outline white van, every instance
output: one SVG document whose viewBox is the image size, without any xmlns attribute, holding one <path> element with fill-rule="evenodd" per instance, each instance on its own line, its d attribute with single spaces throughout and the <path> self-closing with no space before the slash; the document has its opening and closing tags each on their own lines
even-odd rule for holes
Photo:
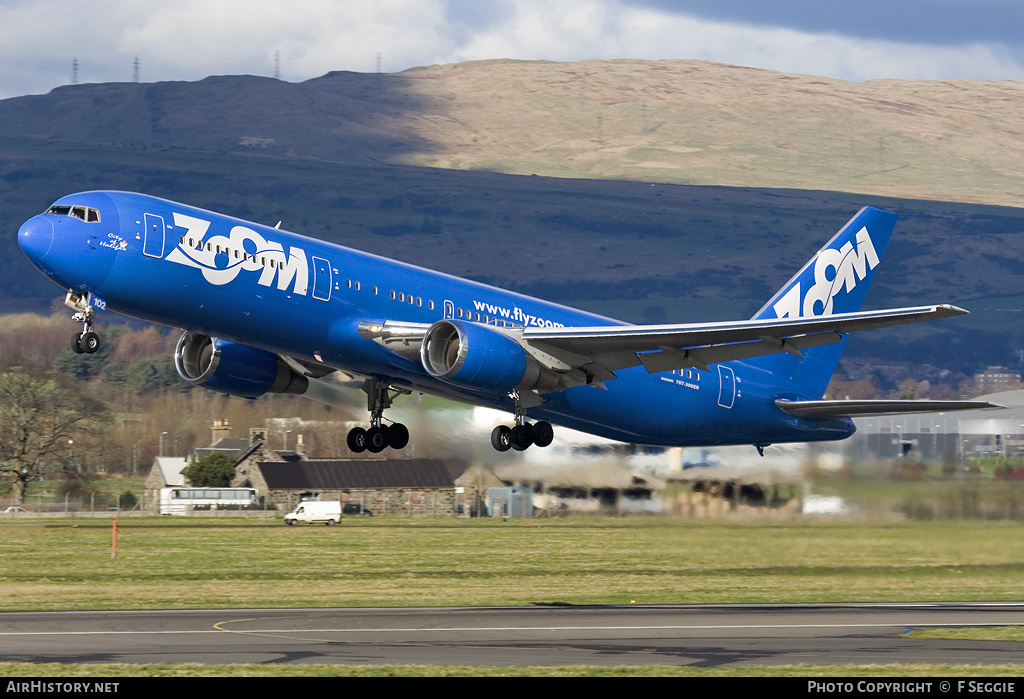
<svg viewBox="0 0 1024 699">
<path fill-rule="evenodd" d="M 321 522 L 327 525 L 340 524 L 342 513 L 342 505 L 340 501 L 303 501 L 294 509 L 285 515 L 284 520 L 287 525 L 292 525 L 302 522 L 311 524 Z"/>
</svg>

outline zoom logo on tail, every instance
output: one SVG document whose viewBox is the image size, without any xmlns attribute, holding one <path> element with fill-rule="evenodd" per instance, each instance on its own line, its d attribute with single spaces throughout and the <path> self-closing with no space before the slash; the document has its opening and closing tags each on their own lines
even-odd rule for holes
<svg viewBox="0 0 1024 699">
<path fill-rule="evenodd" d="M 792 318 L 821 316 L 859 311 L 868 287 L 888 241 L 897 217 L 886 212 L 867 207 L 859 212 L 838 234 L 811 259 L 754 318 Z"/>
<path fill-rule="evenodd" d="M 824 249 L 817 254 L 813 261 L 813 285 L 802 295 L 803 280 L 799 280 L 773 307 L 778 318 L 831 315 L 833 311 L 833 298 L 841 292 L 852 293 L 859 282 L 878 265 L 879 260 L 867 228 L 862 228 L 856 236 L 857 248 L 848 241 L 839 249 Z"/>
<path fill-rule="evenodd" d="M 182 242 L 166 256 L 166 260 L 201 270 L 207 282 L 214 285 L 224 285 L 234 280 L 241 271 L 260 272 L 258 284 L 270 287 L 276 276 L 278 289 L 287 291 L 290 285 L 295 294 L 306 295 L 309 282 L 309 266 L 305 250 L 292 246 L 286 255 L 281 244 L 267 240 L 254 230 L 243 226 L 234 226 L 228 236 L 216 235 L 206 238 L 210 222 L 175 212 L 174 217 L 175 226 L 185 229 L 185 234 L 181 236 Z"/>
</svg>

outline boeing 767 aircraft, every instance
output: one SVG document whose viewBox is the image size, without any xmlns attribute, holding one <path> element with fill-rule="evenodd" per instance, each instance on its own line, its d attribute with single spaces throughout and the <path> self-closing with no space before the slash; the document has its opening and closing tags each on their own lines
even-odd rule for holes
<svg viewBox="0 0 1024 699">
<path fill-rule="evenodd" d="M 860 308 L 897 219 L 894 214 L 865 206 L 748 321 L 638 326 L 232 217 L 141 194 L 115 191 L 93 191 L 67 195 L 19 228 L 19 245 L 38 270 L 67 292 L 66 302 L 83 329 L 72 338 L 75 351 L 95 353 L 101 340 L 93 330 L 94 312 L 106 309 L 184 330 L 174 353 L 177 370 L 189 383 L 251 399 L 269 393 L 311 393 L 333 371 L 345 372 L 368 396 L 369 425 L 349 432 L 348 445 L 354 452 L 405 448 L 409 429 L 383 417 L 397 395 L 418 391 L 510 412 L 515 424 L 496 426 L 490 440 L 498 451 L 550 445 L 555 424 L 629 443 L 669 446 L 751 444 L 761 451 L 772 443 L 844 439 L 855 431 L 850 416 L 992 407 L 982 402 L 821 400 L 849 333 L 959 315 L 967 312 L 950 304 L 863 312 Z"/>
</svg>

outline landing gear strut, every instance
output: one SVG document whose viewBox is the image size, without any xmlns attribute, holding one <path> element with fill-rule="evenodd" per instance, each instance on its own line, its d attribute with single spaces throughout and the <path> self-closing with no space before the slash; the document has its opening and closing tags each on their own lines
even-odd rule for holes
<svg viewBox="0 0 1024 699">
<path fill-rule="evenodd" d="M 83 323 L 83 329 L 81 333 L 77 333 L 73 336 L 71 345 L 74 352 L 78 354 L 86 353 L 91 354 L 97 352 L 100 347 L 100 338 L 92 329 L 92 324 L 94 313 L 93 307 L 89 304 L 87 295 L 69 291 L 64 304 L 76 311 L 72 317 L 72 321 Z"/>
<path fill-rule="evenodd" d="M 398 450 L 403 449 L 409 443 L 409 432 L 406 426 L 400 423 L 393 422 L 389 425 L 383 424 L 383 411 L 391 406 L 394 398 L 400 395 L 412 393 L 408 390 L 397 388 L 383 383 L 376 379 L 367 379 L 363 384 L 363 390 L 367 393 L 370 416 L 370 429 L 359 427 L 351 429 L 347 437 L 347 444 L 351 452 L 358 453 L 365 451 L 377 453 L 388 447 Z"/>
<path fill-rule="evenodd" d="M 522 451 L 533 445 L 544 447 L 550 445 L 553 439 L 553 427 L 548 421 L 541 421 L 531 424 L 526 421 L 525 409 L 517 393 L 513 393 L 513 397 L 515 401 L 515 426 L 501 425 L 495 427 L 491 434 L 491 445 L 495 450 L 503 452 L 512 449 L 518 451 Z"/>
</svg>

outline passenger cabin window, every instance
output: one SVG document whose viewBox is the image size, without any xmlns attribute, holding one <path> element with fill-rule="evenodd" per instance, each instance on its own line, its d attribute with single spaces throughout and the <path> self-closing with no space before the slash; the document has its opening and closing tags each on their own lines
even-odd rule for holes
<svg viewBox="0 0 1024 699">
<path fill-rule="evenodd" d="M 94 208 L 81 206 L 63 205 L 52 205 L 44 214 L 51 215 L 72 216 L 87 222 L 100 222 L 100 212 Z"/>
</svg>

